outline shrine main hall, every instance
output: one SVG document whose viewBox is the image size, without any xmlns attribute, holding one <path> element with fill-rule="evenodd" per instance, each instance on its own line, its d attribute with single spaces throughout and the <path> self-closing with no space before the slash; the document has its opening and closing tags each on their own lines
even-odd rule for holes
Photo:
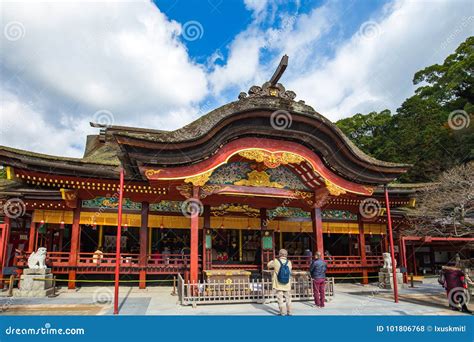
<svg viewBox="0 0 474 342">
<path fill-rule="evenodd" d="M 236 100 L 212 111 L 180 129 L 169 131 L 91 123 L 98 133 L 88 136 L 83 158 L 73 158 L 48 155 L 0 146 L 0 161 L 2 176 L 0 183 L 0 204 L 3 208 L 1 228 L 1 265 L 3 273 L 12 268 L 19 274 L 26 267 L 29 254 L 41 247 L 47 248 L 46 264 L 58 278 L 68 279 L 69 289 L 86 279 L 111 279 L 116 267 L 116 244 L 120 243 L 120 276 L 135 280 L 142 289 L 148 280 L 179 274 L 194 282 L 209 270 L 247 270 L 257 275 L 264 271 L 267 263 L 281 247 L 287 249 L 295 269 L 307 270 L 313 252 L 320 251 L 328 264 L 328 273 L 358 276 L 365 282 L 383 265 L 382 253 L 389 251 L 387 204 L 392 210 L 396 255 L 402 265 L 407 266 L 399 233 L 405 223 L 398 210 L 413 204 L 413 189 L 393 182 L 410 167 L 378 160 L 363 153 L 331 122 L 278 82 L 280 75 L 277 71 L 270 81 L 241 93 Z M 121 239 L 117 241 L 119 189 L 121 172 L 124 176 Z"/>
</svg>

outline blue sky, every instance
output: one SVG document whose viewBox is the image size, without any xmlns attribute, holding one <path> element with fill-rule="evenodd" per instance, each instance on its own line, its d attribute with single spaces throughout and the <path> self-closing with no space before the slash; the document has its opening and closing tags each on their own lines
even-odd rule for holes
<svg viewBox="0 0 474 342">
<path fill-rule="evenodd" d="M 203 63 L 217 50 L 221 51 L 225 60 L 229 51 L 225 48 L 230 44 L 235 36 L 246 29 L 252 22 L 252 10 L 247 7 L 243 1 L 239 0 L 190 0 L 186 1 L 164 0 L 155 0 L 154 2 L 167 17 L 182 23 L 190 21 L 198 21 L 203 26 L 203 38 L 192 42 L 185 42 L 190 55 L 197 61 Z M 338 28 L 338 32 L 333 32 L 332 37 L 336 36 L 340 39 L 346 39 L 359 29 L 360 24 L 373 14 L 380 10 L 388 1 L 376 0 L 354 1 L 348 0 L 342 3 L 347 10 L 344 14 L 344 20 Z M 326 1 L 282 1 L 278 3 L 278 11 L 282 13 L 289 13 L 296 16 L 309 13 L 315 8 L 323 5 Z M 280 21 L 276 17 L 276 21 L 268 20 L 259 25 L 263 28 L 268 28 L 279 25 Z M 334 49 L 329 43 L 322 52 L 328 54 L 332 53 Z"/>
<path fill-rule="evenodd" d="M 333 121 L 356 114 L 387 109 L 394 111 L 415 90 L 412 81 L 413 74 L 424 67 L 441 62 L 463 41 L 474 33 L 474 2 L 467 0 L 389 0 L 385 1 L 357 0 L 286 1 L 280 0 L 180 0 L 78 1 L 44 2 L 32 1 L 2 2 L 0 46 L 0 144 L 50 154 L 81 157 L 87 134 L 96 134 L 97 130 L 90 127 L 89 122 L 145 127 L 170 130 L 178 128 L 217 107 L 237 99 L 238 93 L 269 79 L 283 53 L 290 56 L 289 66 L 280 82 L 297 93 L 297 100 L 302 100 Z"/>
</svg>

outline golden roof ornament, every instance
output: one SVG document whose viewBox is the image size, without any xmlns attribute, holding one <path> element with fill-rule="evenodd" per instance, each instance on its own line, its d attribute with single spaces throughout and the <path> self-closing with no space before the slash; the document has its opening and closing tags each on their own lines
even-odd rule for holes
<svg viewBox="0 0 474 342">
<path fill-rule="evenodd" d="M 248 178 L 249 179 L 234 182 L 234 185 L 246 186 L 261 187 L 283 188 L 285 187 L 281 184 L 277 182 L 272 182 L 270 179 L 270 175 L 264 171 L 260 171 L 254 170 L 247 174 Z"/>
<path fill-rule="evenodd" d="M 288 152 L 271 152 L 259 149 L 251 149 L 239 152 L 239 155 L 247 159 L 256 161 L 262 163 L 266 166 L 270 168 L 275 168 L 281 165 L 294 164 L 299 164 L 305 160 L 304 158 L 296 154 Z"/>
</svg>

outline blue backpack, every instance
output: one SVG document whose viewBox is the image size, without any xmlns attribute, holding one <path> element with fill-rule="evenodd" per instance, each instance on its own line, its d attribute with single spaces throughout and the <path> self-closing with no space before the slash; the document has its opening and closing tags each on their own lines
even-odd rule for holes
<svg viewBox="0 0 474 342">
<path fill-rule="evenodd" d="M 278 259 L 279 263 L 280 263 L 280 267 L 279 271 L 277 275 L 278 282 L 282 284 L 288 284 L 290 280 L 291 272 L 288 266 L 288 261 L 289 263 L 288 259 L 285 264 L 282 263 L 280 259 Z"/>
</svg>

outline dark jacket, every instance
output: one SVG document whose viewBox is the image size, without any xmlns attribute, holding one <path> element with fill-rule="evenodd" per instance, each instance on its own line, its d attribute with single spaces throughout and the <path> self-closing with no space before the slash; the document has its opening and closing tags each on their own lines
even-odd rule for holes
<svg viewBox="0 0 474 342">
<path fill-rule="evenodd" d="M 326 276 L 327 264 L 321 259 L 317 259 L 312 261 L 310 268 L 310 272 L 312 280 L 313 279 L 322 279 L 326 278 Z"/>
</svg>

